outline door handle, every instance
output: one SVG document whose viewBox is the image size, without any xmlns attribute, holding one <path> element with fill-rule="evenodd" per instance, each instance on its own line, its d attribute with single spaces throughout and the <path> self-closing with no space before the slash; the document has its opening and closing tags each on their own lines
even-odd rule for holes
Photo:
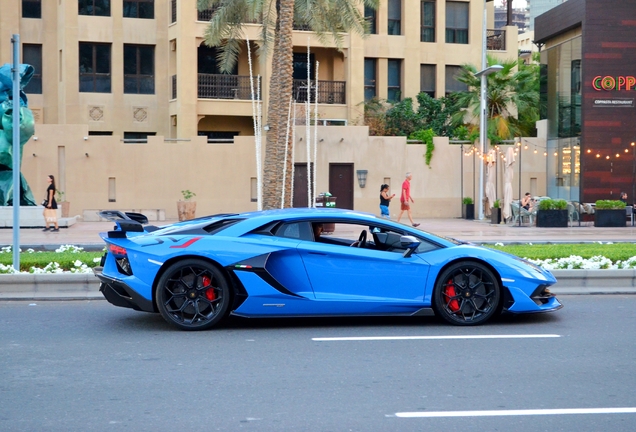
<svg viewBox="0 0 636 432">
<path fill-rule="evenodd" d="M 315 252 L 311 252 L 311 251 L 307 253 L 315 255 L 327 256 L 327 254 L 325 253 Z"/>
</svg>

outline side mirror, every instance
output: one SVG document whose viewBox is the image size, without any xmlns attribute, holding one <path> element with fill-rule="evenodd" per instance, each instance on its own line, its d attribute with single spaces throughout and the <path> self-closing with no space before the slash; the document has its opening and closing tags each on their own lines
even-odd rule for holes
<svg viewBox="0 0 636 432">
<path fill-rule="evenodd" d="M 419 246 L 421 243 L 417 238 L 413 236 L 408 235 L 406 236 L 401 236 L 400 239 L 401 246 L 406 249 L 403 255 L 405 258 L 409 258 Z"/>
</svg>

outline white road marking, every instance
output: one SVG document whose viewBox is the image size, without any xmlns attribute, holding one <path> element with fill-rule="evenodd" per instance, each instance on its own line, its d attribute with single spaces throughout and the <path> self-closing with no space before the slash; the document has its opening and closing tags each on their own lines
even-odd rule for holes
<svg viewBox="0 0 636 432">
<path fill-rule="evenodd" d="M 394 414 L 398 417 L 407 418 L 414 418 L 453 417 L 476 417 L 499 416 L 521 416 L 544 415 L 562 415 L 585 414 L 622 414 L 626 413 L 631 414 L 636 413 L 636 407 L 625 407 L 621 408 L 589 408 L 567 409 L 539 409 L 517 410 L 495 410 L 473 411 L 447 411 L 425 412 L 401 412 Z"/>
<path fill-rule="evenodd" d="M 511 335 L 483 335 L 433 336 L 383 336 L 361 337 L 344 337 L 322 338 L 312 338 L 313 341 L 325 342 L 328 341 L 375 341 L 398 340 L 434 340 L 477 339 L 517 339 L 540 338 L 558 338 L 562 336 L 555 334 L 515 334 Z"/>
</svg>

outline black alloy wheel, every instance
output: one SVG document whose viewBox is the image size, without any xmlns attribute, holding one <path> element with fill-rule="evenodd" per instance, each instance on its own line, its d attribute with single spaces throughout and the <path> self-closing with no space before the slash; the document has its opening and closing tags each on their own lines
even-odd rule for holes
<svg viewBox="0 0 636 432">
<path fill-rule="evenodd" d="M 158 309 L 165 320 L 180 329 L 185 330 L 206 330 L 218 323 L 226 314 L 230 301 L 230 292 L 226 278 L 220 270 L 206 261 L 197 259 L 188 259 L 172 264 L 160 278 L 156 288 L 156 298 Z"/>
<path fill-rule="evenodd" d="M 435 286 L 433 297 L 433 306 L 437 314 L 450 324 L 466 326 L 483 324 L 497 312 L 501 297 L 501 288 L 498 280 L 488 268 L 481 263 L 467 261 L 453 264 L 442 273 Z"/>
</svg>

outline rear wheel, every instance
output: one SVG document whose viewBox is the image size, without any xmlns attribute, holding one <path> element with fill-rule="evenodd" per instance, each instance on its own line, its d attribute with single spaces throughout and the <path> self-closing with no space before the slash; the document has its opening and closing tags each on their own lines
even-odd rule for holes
<svg viewBox="0 0 636 432">
<path fill-rule="evenodd" d="M 467 261 L 454 264 L 445 270 L 438 280 L 434 292 L 434 303 L 435 311 L 446 321 L 455 325 L 476 325 L 483 324 L 494 315 L 497 310 L 501 297 L 501 289 L 497 278 L 488 268 L 479 263 Z"/>
<path fill-rule="evenodd" d="M 190 259 L 173 263 L 160 278 L 156 288 L 156 299 L 158 308 L 165 321 L 183 330 L 203 330 L 211 328 L 225 316 L 230 300 L 230 292 L 226 278 L 220 270 L 204 260 Z"/>
</svg>

